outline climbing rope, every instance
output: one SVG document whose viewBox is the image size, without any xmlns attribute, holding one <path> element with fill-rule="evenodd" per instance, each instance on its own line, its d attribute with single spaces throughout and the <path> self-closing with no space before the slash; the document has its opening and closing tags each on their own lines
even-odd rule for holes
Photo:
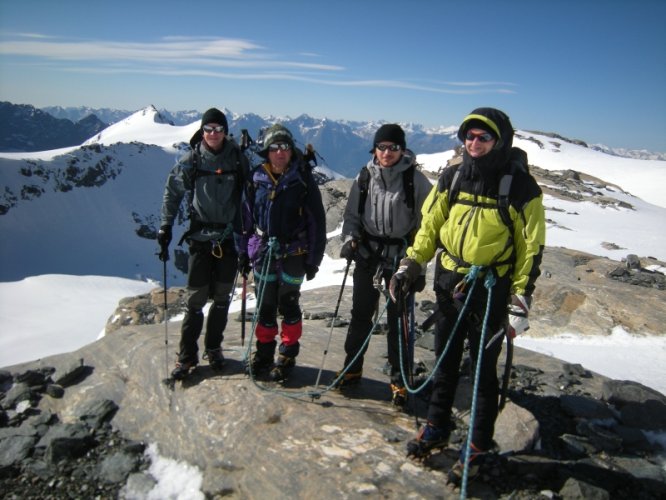
<svg viewBox="0 0 666 500">
<path fill-rule="evenodd" d="M 469 427 L 464 454 L 464 464 L 460 498 L 466 498 L 469 472 L 469 457 L 472 441 L 472 431 L 476 416 L 480 375 L 486 335 L 487 335 L 488 323 L 492 300 L 492 290 L 496 282 L 494 273 L 490 272 L 485 274 L 484 285 L 488 291 L 487 300 L 481 334 L 477 350 L 471 408 L 470 412 Z M 399 336 L 400 345 L 399 345 L 401 376 L 406 389 L 411 394 L 416 394 L 423 390 L 435 375 L 449 348 L 452 340 L 455 336 L 477 282 L 478 274 L 485 269 L 481 266 L 473 266 L 463 280 L 467 283 L 472 282 L 471 286 L 445 346 L 430 374 L 418 388 L 412 388 L 408 382 L 408 377 L 404 370 L 402 341 L 404 334 L 401 330 Z M 402 330 L 403 322 L 399 323 Z"/>
<path fill-rule="evenodd" d="M 273 277 L 269 273 L 276 249 L 279 249 L 279 242 L 273 237 L 268 240 L 267 253 L 262 263 L 261 270 L 257 275 L 259 278 L 259 288 L 256 295 L 257 299 L 256 306 L 253 316 L 248 347 L 243 358 L 243 362 L 248 366 L 248 373 L 254 385 L 261 390 L 277 394 L 296 399 L 307 397 L 314 399 L 318 399 L 325 393 L 336 388 L 337 385 L 364 350 L 371 338 L 388 305 L 388 299 L 383 310 L 373 325 L 360 350 L 350 363 L 344 367 L 337 377 L 327 386 L 320 390 L 298 391 L 294 391 L 280 390 L 260 383 L 256 379 L 252 370 L 252 364 L 250 359 L 252 347 L 252 341 L 255 334 L 259 313 L 263 301 L 265 289 L 268 282 Z"/>
<path fill-rule="evenodd" d="M 457 333 L 461 322 L 465 315 L 471 297 L 477 282 L 478 273 L 483 269 L 479 266 L 473 266 L 463 280 L 467 282 L 471 282 L 471 286 L 461 309 L 445 346 L 443 350 L 430 373 L 426 378 L 419 386 L 415 388 L 410 385 L 408 381 L 408 374 L 405 374 L 403 369 L 403 351 L 402 340 L 403 334 L 401 331 L 398 337 L 400 343 L 399 348 L 401 371 L 401 376 L 405 387 L 408 393 L 413 394 L 417 394 L 424 390 L 435 375 L 446 354 L 447 353 L 452 341 Z"/>
<path fill-rule="evenodd" d="M 468 477 L 469 473 L 469 457 L 472 441 L 472 431 L 476 415 L 477 401 L 481 366 L 483 355 L 489 316 L 492 300 L 492 289 L 496 283 L 494 273 L 488 272 L 485 277 L 484 285 L 488 291 L 488 295 L 481 336 L 479 340 L 475 372 L 469 427 L 464 455 L 465 459 L 460 498 L 466 499 Z"/>
</svg>

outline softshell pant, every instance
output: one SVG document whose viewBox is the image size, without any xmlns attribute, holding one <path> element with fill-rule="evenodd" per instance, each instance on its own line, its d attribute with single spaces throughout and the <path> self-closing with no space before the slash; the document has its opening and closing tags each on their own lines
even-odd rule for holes
<svg viewBox="0 0 666 500">
<path fill-rule="evenodd" d="M 255 263 L 255 287 L 260 301 L 259 318 L 255 332 L 258 344 L 268 344 L 275 342 L 275 338 L 278 334 L 278 312 L 283 318 L 281 324 L 279 353 L 285 356 L 293 358 L 298 355 L 300 346 L 299 340 L 302 334 L 302 314 L 299 303 L 300 295 L 300 289 L 305 273 L 305 255 L 295 255 L 272 260 L 270 268 L 265 274 L 261 274 L 264 270 L 262 261 Z M 258 351 L 267 353 L 269 349 L 262 349 L 258 347 Z"/>
<path fill-rule="evenodd" d="M 499 385 L 497 375 L 497 362 L 502 346 L 504 337 L 500 336 L 488 347 L 488 342 L 502 328 L 506 328 L 507 316 L 507 307 L 510 283 L 508 277 L 498 278 L 492 290 L 492 298 L 484 346 L 479 346 L 486 308 L 488 293 L 483 284 L 483 277 L 479 277 L 467 308 L 468 314 L 460 321 L 457 331 L 453 332 L 461 302 L 454 303 L 452 296 L 453 288 L 464 276 L 440 268 L 435 285 L 438 306 L 444 315 L 435 325 L 435 347 L 437 358 L 441 355 L 449 338 L 453 335 L 452 341 L 433 379 L 433 386 L 427 416 L 429 422 L 438 427 L 449 427 L 451 413 L 459 378 L 465 338 L 469 339 L 473 378 L 479 347 L 483 350 L 477 399 L 477 410 L 472 431 L 472 441 L 478 449 L 487 450 L 491 448 L 495 422 L 498 412 Z"/>
<path fill-rule="evenodd" d="M 190 254 L 188 262 L 187 295 L 187 311 L 182 324 L 179 357 L 181 362 L 198 360 L 198 340 L 202 331 L 204 321 L 203 308 L 210 297 L 213 301 L 208 314 L 204 344 L 206 350 L 220 349 L 223 338 L 223 333 L 227 323 L 227 316 L 234 279 L 237 269 L 237 255 L 232 240 L 227 240 L 222 245 L 222 258 L 211 255 L 212 246 L 211 242 L 190 242 Z"/>
<path fill-rule="evenodd" d="M 360 258 L 355 267 L 353 275 L 353 289 L 351 319 L 344 345 L 346 355 L 345 366 L 353 362 L 347 373 L 361 372 L 364 361 L 364 355 L 367 350 L 368 342 L 363 349 L 362 347 L 372 329 L 374 312 L 378 308 L 380 312 L 384 309 L 384 295 L 380 300 L 380 291 L 374 286 L 373 279 L 377 269 L 373 266 L 369 266 Z M 391 367 L 391 381 L 402 386 L 402 378 L 400 370 L 399 318 L 396 304 L 389 299 L 386 309 L 388 328 L 387 340 L 388 354 L 388 360 Z M 409 359 L 406 353 L 408 344 L 407 339 L 402 337 L 403 353 L 402 357 L 405 374 L 409 373 Z M 382 274 L 384 285 L 387 290 L 393 271 L 389 268 L 385 268 Z"/>
</svg>

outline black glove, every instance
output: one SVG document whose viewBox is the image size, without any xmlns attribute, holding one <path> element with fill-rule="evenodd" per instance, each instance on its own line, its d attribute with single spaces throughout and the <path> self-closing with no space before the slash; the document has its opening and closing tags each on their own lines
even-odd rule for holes
<svg viewBox="0 0 666 500">
<path fill-rule="evenodd" d="M 425 289 L 426 283 L 426 276 L 422 273 L 416 280 L 413 287 L 415 292 L 421 292 Z"/>
<path fill-rule="evenodd" d="M 165 263 L 169 258 L 168 247 L 172 239 L 172 227 L 169 225 L 164 225 L 159 229 L 157 236 L 157 241 L 160 247 L 159 259 Z"/>
<path fill-rule="evenodd" d="M 318 266 L 311 265 L 307 265 L 305 266 L 306 276 L 306 280 L 309 281 L 313 279 L 316 275 L 319 269 Z"/>
<path fill-rule="evenodd" d="M 398 270 L 392 277 L 389 284 L 389 290 L 392 300 L 397 303 L 399 297 L 402 297 L 409 292 L 413 285 L 415 285 L 421 274 L 422 268 L 414 259 L 405 258 L 400 261 L 400 264 Z"/>
<path fill-rule="evenodd" d="M 242 276 L 247 278 L 251 270 L 251 263 L 249 257 L 247 253 L 241 253 L 238 257 L 238 271 Z"/>
<path fill-rule="evenodd" d="M 354 260 L 356 253 L 357 244 L 356 241 L 352 239 L 344 243 L 340 251 L 340 257 L 345 259 L 348 261 Z"/>
</svg>

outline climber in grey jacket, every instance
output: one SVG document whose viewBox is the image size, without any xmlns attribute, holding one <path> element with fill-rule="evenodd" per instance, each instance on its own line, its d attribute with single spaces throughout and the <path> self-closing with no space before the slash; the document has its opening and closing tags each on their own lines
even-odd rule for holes
<svg viewBox="0 0 666 500">
<path fill-rule="evenodd" d="M 248 161 L 235 143 L 227 138 L 228 126 L 225 115 L 216 108 L 211 108 L 203 114 L 200 127 L 189 142 L 193 149 L 181 157 L 168 176 L 164 192 L 158 241 L 162 249 L 159 259 L 168 260 L 168 246 L 172 237 L 172 226 L 178 214 L 183 198 L 188 194 L 190 227 L 181 240 L 186 240 L 189 245 L 187 288 L 187 311 L 182 324 L 180 346 L 176 367 L 171 374 L 173 379 L 183 379 L 198 363 L 198 339 L 202 331 L 204 320 L 203 308 L 210 297 L 214 300 L 208 314 L 205 339 L 205 356 L 213 369 L 220 370 L 224 363 L 221 347 L 238 259 L 236 243 L 241 232 L 240 202 L 248 174 Z"/>
<path fill-rule="evenodd" d="M 372 318 L 379 296 L 379 288 L 386 286 L 419 226 L 421 215 L 421 207 L 432 187 L 425 175 L 417 169 L 415 155 L 407 149 L 404 131 L 397 124 L 385 124 L 377 130 L 370 153 L 374 155 L 357 177 L 352 185 L 345 211 L 342 232 L 344 242 L 340 257 L 355 261 L 352 316 L 345 344 L 347 372 L 339 382 L 340 387 L 361 380 L 364 350 L 360 352 L 373 324 Z M 388 339 L 389 362 L 391 366 L 391 386 L 394 404 L 401 407 L 406 401 L 406 391 L 402 382 L 400 365 L 398 313 L 396 304 L 389 301 L 387 308 L 389 330 Z M 406 366 L 407 355 L 403 353 L 403 366 Z"/>
</svg>

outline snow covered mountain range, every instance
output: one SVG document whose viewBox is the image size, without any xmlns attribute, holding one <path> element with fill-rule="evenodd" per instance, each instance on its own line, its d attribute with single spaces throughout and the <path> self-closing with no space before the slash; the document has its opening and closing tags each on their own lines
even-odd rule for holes
<svg viewBox="0 0 666 500">
<path fill-rule="evenodd" d="M 325 158 L 329 157 L 329 145 L 318 141 L 326 137 L 328 141 L 337 132 L 342 131 L 344 136 L 349 137 L 349 132 L 370 140 L 378 124 L 354 121 L 318 119 L 305 115 L 294 118 L 263 117 L 253 114 L 239 114 L 224 110 L 230 121 L 230 127 L 232 132 L 246 128 L 253 132 L 278 120 L 287 123 L 303 133 L 303 142 L 312 142 Z M 416 124 L 403 124 L 409 135 L 409 145 L 415 152 L 430 153 L 450 149 L 448 142 L 455 141 L 454 132 L 458 130 L 456 126 L 429 128 Z M 41 109 L 57 118 L 68 119 L 75 123 L 93 114 L 104 123 L 115 123 L 134 113 L 130 111 L 104 108 L 50 106 Z M 540 135 L 548 135 L 554 138 L 577 144 L 612 155 L 636 159 L 666 160 L 666 152 L 655 152 L 644 150 L 633 150 L 621 148 L 614 148 L 600 144 L 587 144 L 581 140 L 565 138 L 557 134 L 539 132 Z M 187 125 L 199 119 L 201 112 L 194 110 L 178 111 L 174 112 L 161 108 L 159 112 L 168 122 L 178 126 Z M 315 131 L 326 127 L 334 128 L 329 133 Z M 365 155 L 367 149 L 365 143 L 362 147 L 361 155 Z M 343 173 L 344 169 L 331 163 L 334 167 Z M 349 144 L 350 149 L 355 145 Z"/>
<path fill-rule="evenodd" d="M 173 125 L 155 107 L 149 106 L 99 132 L 80 146 L 34 153 L 0 153 L 0 230 L 3 236 L 0 246 L 0 283 L 43 274 L 96 275 L 161 280 L 162 268 L 155 255 L 157 248 L 155 240 L 164 183 L 170 169 L 199 125 L 198 119 L 186 125 Z M 666 210 L 662 189 L 666 182 L 666 161 L 621 158 L 552 136 L 517 130 L 515 144 L 527 151 L 531 165 L 554 171 L 578 171 L 601 179 L 603 188 L 596 194 L 612 196 L 618 202 L 607 207 L 591 202 L 572 202 L 545 195 L 549 224 L 547 243 L 620 259 L 630 253 L 666 259 L 666 234 L 663 230 Z M 433 154 L 419 154 L 418 159 L 425 171 L 436 173 L 453 154 L 452 148 Z M 364 161 L 350 166 L 352 177 L 367 159 L 373 129 L 367 128 L 365 137 L 355 136 L 365 149 Z M 183 283 L 183 274 L 170 268 L 171 284 Z M 291 125 L 296 137 L 303 136 L 303 130 Z M 408 143 L 412 144 L 412 131 L 408 129 Z M 330 178 L 336 173 L 323 167 Z M 181 220 L 181 232 L 186 222 Z"/>
</svg>

